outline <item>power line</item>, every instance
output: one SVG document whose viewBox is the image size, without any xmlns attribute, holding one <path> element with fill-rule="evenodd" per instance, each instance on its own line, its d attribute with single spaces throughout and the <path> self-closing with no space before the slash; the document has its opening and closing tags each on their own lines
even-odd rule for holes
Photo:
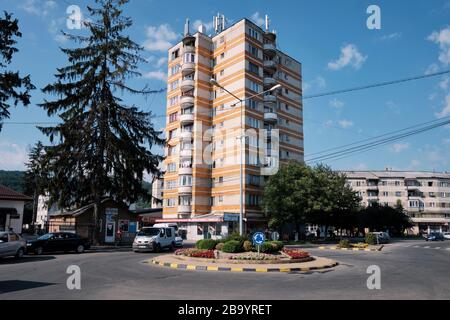
<svg viewBox="0 0 450 320">
<path fill-rule="evenodd" d="M 415 135 L 440 127 L 450 124 L 450 117 L 446 117 L 447 119 L 438 123 L 433 124 L 425 127 L 413 130 L 400 134 L 396 135 L 383 139 L 378 140 L 370 143 L 364 144 L 350 148 L 345 149 L 335 152 L 327 154 L 307 160 L 307 162 L 314 164 L 328 160 L 336 160 L 344 158 L 358 152 L 359 153 L 368 151 L 380 146 L 385 145 L 398 140 Z"/>
<path fill-rule="evenodd" d="M 305 96 L 304 95 L 303 100 L 304 100 L 338 94 L 363 90 L 373 88 L 386 86 L 396 84 L 412 81 L 433 77 L 442 75 L 450 73 L 450 69 L 445 71 L 437 72 L 413 77 L 396 80 L 378 83 L 362 86 L 334 91 L 321 93 L 313 95 Z"/>
</svg>

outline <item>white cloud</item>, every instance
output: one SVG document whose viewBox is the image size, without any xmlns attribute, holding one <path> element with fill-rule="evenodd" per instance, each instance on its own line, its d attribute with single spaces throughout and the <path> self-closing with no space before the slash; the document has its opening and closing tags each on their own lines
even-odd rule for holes
<svg viewBox="0 0 450 320">
<path fill-rule="evenodd" d="M 255 12 L 251 17 L 251 19 L 255 24 L 259 26 L 263 26 L 265 23 L 265 17 L 260 16 L 260 14 L 259 12 Z"/>
<path fill-rule="evenodd" d="M 446 78 L 445 76 L 439 84 L 439 86 L 442 90 L 446 91 L 447 90 L 449 86 L 449 82 L 450 78 L 447 76 Z"/>
<path fill-rule="evenodd" d="M 399 153 L 408 149 L 409 149 L 410 145 L 409 143 L 397 143 L 392 145 L 392 149 L 395 153 Z"/>
<path fill-rule="evenodd" d="M 338 121 L 339 126 L 340 126 L 345 129 L 353 126 L 354 124 L 353 122 L 345 119 Z"/>
<path fill-rule="evenodd" d="M 439 67 L 436 63 L 432 63 L 432 64 L 428 66 L 425 72 L 425 75 L 427 75 L 435 73 L 439 71 Z"/>
<path fill-rule="evenodd" d="M 28 160 L 28 156 L 26 148 L 17 144 L 4 141 L 0 141 L 0 170 L 25 170 L 25 164 Z"/>
<path fill-rule="evenodd" d="M 19 9 L 21 9 L 25 11 L 30 14 L 41 16 L 47 16 L 50 12 L 52 10 L 57 7 L 57 5 L 56 1 L 50 0 L 43 1 L 41 0 L 26 0 L 23 4 L 19 6 Z"/>
<path fill-rule="evenodd" d="M 450 93 L 446 95 L 444 106 L 442 110 L 438 113 L 436 113 L 436 115 L 438 118 L 442 118 L 450 115 Z"/>
<path fill-rule="evenodd" d="M 440 49 L 439 57 L 439 61 L 446 66 L 450 64 L 450 26 L 447 26 L 447 27 L 439 31 L 435 31 L 430 35 L 429 35 L 427 39 L 439 45 Z"/>
<path fill-rule="evenodd" d="M 410 163 L 410 168 L 413 169 L 417 169 L 421 164 L 421 162 L 420 161 L 416 159 L 412 159 Z"/>
<path fill-rule="evenodd" d="M 167 73 L 160 70 L 158 71 L 151 71 L 144 74 L 143 75 L 144 78 L 153 79 L 163 81 L 165 82 L 167 79 Z"/>
<path fill-rule="evenodd" d="M 363 63 L 367 60 L 368 56 L 361 54 L 357 47 L 353 44 L 349 44 L 341 48 L 341 53 L 340 57 L 336 60 L 328 63 L 328 68 L 331 70 L 339 70 L 347 66 L 351 66 L 356 70 L 360 69 Z"/>
<path fill-rule="evenodd" d="M 206 23 L 201 20 L 195 20 L 192 25 L 193 25 L 193 28 L 192 33 L 197 32 L 199 28 L 201 25 L 205 26 L 207 32 L 212 31 L 213 27 L 213 21 Z"/>
<path fill-rule="evenodd" d="M 364 171 L 368 169 L 368 168 L 367 164 L 363 163 L 361 163 L 357 164 L 354 168 L 354 170 L 360 171 Z"/>
<path fill-rule="evenodd" d="M 152 66 L 159 68 L 163 66 L 168 62 L 168 58 L 167 57 L 163 57 L 151 56 L 147 58 L 146 57 L 146 61 Z"/>
<path fill-rule="evenodd" d="M 344 102 L 341 101 L 335 98 L 329 102 L 330 107 L 337 109 L 341 109 L 345 105 Z"/>
<path fill-rule="evenodd" d="M 390 40 L 394 40 L 402 37 L 402 33 L 400 32 L 394 32 L 396 33 L 392 33 L 387 35 L 383 35 L 380 39 L 383 41 Z"/>
<path fill-rule="evenodd" d="M 316 76 L 316 78 L 311 81 L 307 82 L 303 82 L 303 91 L 306 92 L 310 91 L 313 87 L 321 88 L 321 89 L 326 87 L 326 80 L 321 76 Z"/>
<path fill-rule="evenodd" d="M 149 26 L 146 32 L 147 40 L 145 41 L 143 46 L 149 51 L 160 51 L 164 52 L 169 49 L 173 45 L 173 41 L 175 41 L 178 37 L 177 33 L 174 32 L 168 24 L 163 24 L 159 26 Z"/>
<path fill-rule="evenodd" d="M 397 104 L 394 102 L 390 100 L 386 102 L 386 106 L 396 114 L 400 114 L 400 110 Z"/>
<path fill-rule="evenodd" d="M 62 28 L 63 29 L 65 21 L 66 21 L 65 18 L 60 18 L 58 19 L 54 19 L 50 20 L 50 25 L 49 23 L 48 30 L 49 32 L 52 36 L 55 41 L 59 43 L 64 43 L 68 41 L 68 38 L 61 33 Z"/>
<path fill-rule="evenodd" d="M 450 145 L 450 138 L 446 138 L 442 140 L 442 144 L 446 145 Z"/>
</svg>

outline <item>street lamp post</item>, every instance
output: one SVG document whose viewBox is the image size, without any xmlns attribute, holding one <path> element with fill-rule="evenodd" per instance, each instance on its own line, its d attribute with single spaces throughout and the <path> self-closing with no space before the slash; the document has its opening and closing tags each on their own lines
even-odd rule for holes
<svg viewBox="0 0 450 320">
<path fill-rule="evenodd" d="M 238 102 L 230 106 L 233 108 L 240 104 L 240 125 L 241 133 L 238 138 L 240 141 L 240 203 L 239 226 L 239 233 L 241 236 L 244 234 L 243 225 L 243 201 L 244 203 L 243 185 L 244 181 L 243 176 L 243 164 L 244 160 L 243 158 L 244 154 L 245 142 L 245 129 L 243 126 L 243 116 L 244 102 L 245 102 L 255 97 L 263 95 L 268 92 L 272 92 L 282 87 L 279 83 L 270 89 L 256 94 L 248 98 L 242 99 L 237 96 L 218 83 L 215 79 L 211 79 L 210 82 L 213 86 L 216 86 L 222 89 L 232 96 L 238 100 Z"/>
</svg>

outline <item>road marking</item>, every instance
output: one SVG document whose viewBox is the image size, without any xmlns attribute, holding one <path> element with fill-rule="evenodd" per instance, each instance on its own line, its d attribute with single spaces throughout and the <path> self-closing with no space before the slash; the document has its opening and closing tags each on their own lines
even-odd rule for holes
<svg viewBox="0 0 450 320">
<path fill-rule="evenodd" d="M 414 248 L 420 248 L 420 246 L 414 246 Z"/>
<path fill-rule="evenodd" d="M 450 250 L 450 248 L 446 248 L 446 250 Z"/>
<path fill-rule="evenodd" d="M 442 248 L 440 247 L 436 247 L 433 249 L 437 249 L 437 250 Z"/>
<path fill-rule="evenodd" d="M 430 246 L 426 246 L 423 248 L 427 249 L 431 247 Z"/>
</svg>

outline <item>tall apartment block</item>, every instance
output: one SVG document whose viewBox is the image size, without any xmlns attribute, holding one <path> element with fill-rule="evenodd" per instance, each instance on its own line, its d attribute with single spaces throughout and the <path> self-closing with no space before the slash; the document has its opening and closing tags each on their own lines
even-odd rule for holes
<svg viewBox="0 0 450 320">
<path fill-rule="evenodd" d="M 241 192 L 240 183 L 243 178 L 243 208 L 244 230 L 249 231 L 266 228 L 266 220 L 260 206 L 266 178 L 264 168 L 284 163 L 292 159 L 304 161 L 301 63 L 277 49 L 277 33 L 269 31 L 269 22 L 267 17 L 265 29 L 246 19 L 226 28 L 224 17 L 219 15 L 215 20 L 215 35 L 206 35 L 203 25 L 194 33 L 190 33 L 188 21 L 182 41 L 169 49 L 167 111 L 166 135 L 168 144 L 166 151 L 163 198 L 163 222 L 177 223 L 180 231 L 189 239 L 224 236 L 238 230 Z M 244 143 L 240 143 L 241 127 L 256 135 L 248 134 Z M 244 148 L 243 174 L 240 175 L 240 145 Z M 261 140 L 263 128 L 269 134 L 262 149 Z M 254 96 L 278 85 L 282 87 L 262 95 Z M 211 79 L 216 80 L 225 90 L 211 84 Z M 263 155 L 254 150 L 264 149 Z M 238 99 L 249 99 L 241 104 Z M 271 132 L 278 132 L 272 138 Z"/>
<path fill-rule="evenodd" d="M 374 202 L 384 205 L 395 206 L 399 200 L 411 218 L 414 226 L 409 232 L 413 234 L 426 233 L 435 231 L 440 232 L 448 231 L 450 222 L 450 174 L 446 173 L 422 172 L 407 172 L 387 170 L 385 171 L 351 171 L 345 172 L 349 185 L 358 193 L 362 200 L 364 206 L 371 206 Z"/>
</svg>

